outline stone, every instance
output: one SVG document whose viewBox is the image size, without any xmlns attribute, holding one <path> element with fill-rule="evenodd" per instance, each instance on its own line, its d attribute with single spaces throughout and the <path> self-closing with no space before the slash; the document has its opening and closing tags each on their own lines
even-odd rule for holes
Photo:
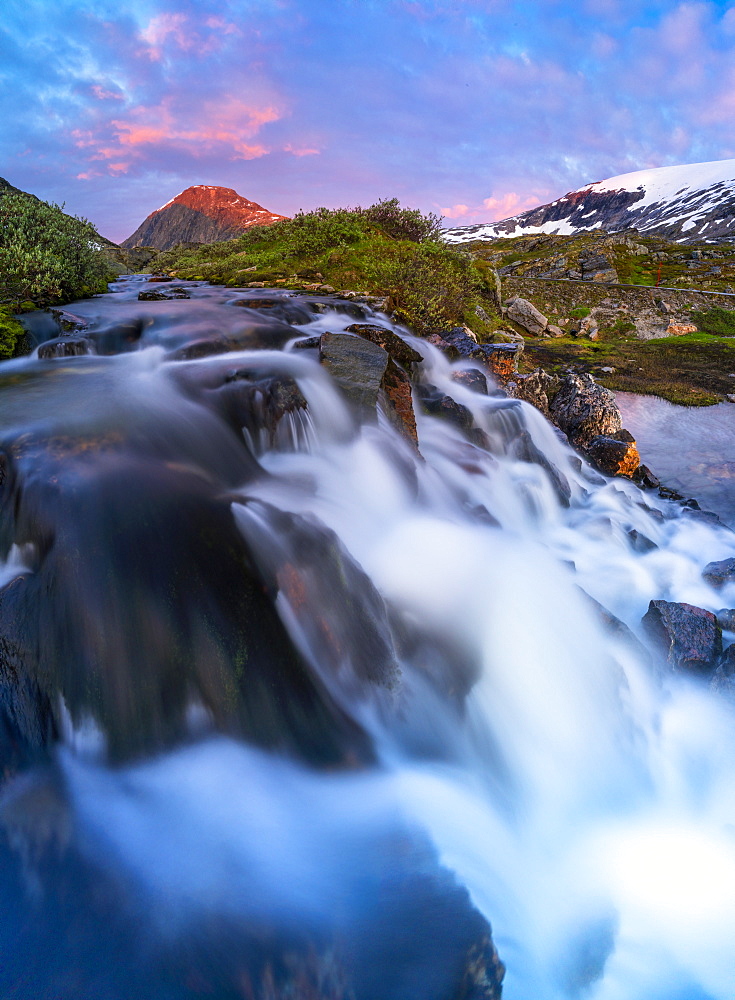
<svg viewBox="0 0 735 1000">
<path fill-rule="evenodd" d="M 666 330 L 666 336 L 682 336 L 688 334 L 698 332 L 698 327 L 693 324 L 669 324 Z"/>
<path fill-rule="evenodd" d="M 651 489 L 660 487 L 660 480 L 651 471 L 646 465 L 641 464 L 635 472 L 632 479 L 642 488 Z"/>
<path fill-rule="evenodd" d="M 539 368 L 527 375 L 517 375 L 506 387 L 509 395 L 529 403 L 549 418 L 549 405 L 548 392 L 558 384 L 558 378 L 548 375 L 544 370 Z"/>
<path fill-rule="evenodd" d="M 735 700 L 735 645 L 730 645 L 722 654 L 715 669 L 710 681 L 710 686 L 711 690 Z"/>
<path fill-rule="evenodd" d="M 361 408 L 374 409 L 377 403 L 379 388 L 388 364 L 389 354 L 381 346 L 361 337 L 346 333 L 327 333 L 322 334 L 320 342 L 320 361 L 330 373 L 347 397 Z"/>
<path fill-rule="evenodd" d="M 657 646 L 666 653 L 667 663 L 676 671 L 685 671 L 697 673 L 708 673 L 712 671 L 722 651 L 721 630 L 713 613 L 689 604 L 655 600 L 650 602 L 648 611 L 641 621 L 645 630 Z"/>
<path fill-rule="evenodd" d="M 546 328 L 546 333 L 550 336 L 554 338 L 564 337 L 564 332 L 558 325 L 549 324 Z"/>
<path fill-rule="evenodd" d="M 167 301 L 179 299 L 189 299 L 190 297 L 188 290 L 180 286 L 174 286 L 161 290 L 149 290 L 140 292 L 137 298 L 141 301 Z"/>
<path fill-rule="evenodd" d="M 407 368 L 413 363 L 418 363 L 423 360 L 422 355 L 398 335 L 391 330 L 384 327 L 371 324 L 364 324 L 356 323 L 347 327 L 346 331 L 362 337 L 383 348 L 389 354 L 392 359 Z"/>
<path fill-rule="evenodd" d="M 726 584 L 735 582 L 735 558 L 730 558 L 725 560 L 708 563 L 702 572 L 702 576 L 714 589 L 719 589 Z"/>
<path fill-rule="evenodd" d="M 720 609 L 716 614 L 718 623 L 723 630 L 735 632 L 735 609 Z"/>
<path fill-rule="evenodd" d="M 298 341 L 293 344 L 293 349 L 318 349 L 320 346 L 321 336 L 311 336 Z"/>
<path fill-rule="evenodd" d="M 392 358 L 388 362 L 381 383 L 381 387 L 389 404 L 387 411 L 392 423 L 401 434 L 418 448 L 418 437 L 412 397 L 412 387 L 410 377 Z"/>
<path fill-rule="evenodd" d="M 333 294 L 336 290 L 334 287 L 328 284 L 320 284 L 316 290 L 322 293 Z"/>
<path fill-rule="evenodd" d="M 479 369 L 465 369 L 467 370 L 454 371 L 451 376 L 453 381 L 479 394 L 488 395 L 488 385 L 486 376 Z"/>
<path fill-rule="evenodd" d="M 519 343 L 495 343 L 487 345 L 482 345 L 488 367 L 497 381 L 503 385 L 516 376 L 517 372 L 518 359 L 523 350 L 523 345 Z"/>
<path fill-rule="evenodd" d="M 585 449 L 585 453 L 595 467 L 604 474 L 612 476 L 619 475 L 631 478 L 640 464 L 640 456 L 635 443 L 606 436 L 596 436 L 588 444 Z"/>
<path fill-rule="evenodd" d="M 62 358 L 88 355 L 96 353 L 95 347 L 92 341 L 84 337 L 64 337 L 49 341 L 39 346 L 38 351 L 38 359 Z"/>
<path fill-rule="evenodd" d="M 592 340 L 597 340 L 599 336 L 599 329 L 597 321 L 594 317 L 589 316 L 582 319 L 579 326 L 579 336 L 586 336 Z"/>
<path fill-rule="evenodd" d="M 516 297 L 509 302 L 506 312 L 508 318 L 534 336 L 539 336 L 545 331 L 548 322 L 546 317 L 529 301 L 520 297 Z"/>
<path fill-rule="evenodd" d="M 562 379 L 558 390 L 549 408 L 552 420 L 568 437 L 573 446 L 585 448 L 592 439 L 599 436 L 611 437 L 622 429 L 621 415 L 611 391 L 597 384 L 590 375 L 569 374 Z"/>
<path fill-rule="evenodd" d="M 164 283 L 169 282 L 173 280 L 171 276 L 161 275 L 153 275 L 148 279 L 150 283 Z"/>
<path fill-rule="evenodd" d="M 254 281 L 247 283 L 246 287 L 257 288 L 261 288 L 266 287 L 266 283 L 263 281 Z"/>
</svg>

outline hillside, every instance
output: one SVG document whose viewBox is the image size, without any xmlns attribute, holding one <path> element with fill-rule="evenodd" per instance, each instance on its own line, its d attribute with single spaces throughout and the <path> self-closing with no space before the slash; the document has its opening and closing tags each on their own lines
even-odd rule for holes
<svg viewBox="0 0 735 1000">
<path fill-rule="evenodd" d="M 269 225 L 284 218 L 241 196 L 234 189 L 207 185 L 197 185 L 188 188 L 149 215 L 130 237 L 121 244 L 125 248 L 140 246 L 153 247 L 159 250 L 167 250 L 181 243 L 211 243 L 232 239 L 254 225 Z"/>
<path fill-rule="evenodd" d="M 628 229 L 678 242 L 714 242 L 735 238 L 735 159 L 649 169 L 612 177 L 573 191 L 550 203 L 494 224 L 459 227 L 445 230 L 445 239 L 452 244 L 500 237 L 540 234 L 572 235 L 597 229 L 613 232 Z"/>
</svg>

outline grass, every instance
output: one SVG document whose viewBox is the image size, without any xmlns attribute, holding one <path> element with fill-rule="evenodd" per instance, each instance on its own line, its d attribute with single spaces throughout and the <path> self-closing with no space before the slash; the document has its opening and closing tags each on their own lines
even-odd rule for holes
<svg viewBox="0 0 735 1000">
<path fill-rule="evenodd" d="M 594 374 L 600 383 L 611 389 L 659 396 L 679 405 L 706 406 L 721 402 L 724 395 L 735 391 L 735 379 L 729 376 L 735 372 L 735 342 L 700 332 L 679 337 L 658 338 L 646 341 L 609 335 L 597 342 L 566 337 L 553 340 L 527 341 L 523 359 L 525 371 L 541 366 L 550 372 L 559 373 L 570 368 Z M 612 375 L 600 371 L 604 366 L 616 369 Z"/>
</svg>

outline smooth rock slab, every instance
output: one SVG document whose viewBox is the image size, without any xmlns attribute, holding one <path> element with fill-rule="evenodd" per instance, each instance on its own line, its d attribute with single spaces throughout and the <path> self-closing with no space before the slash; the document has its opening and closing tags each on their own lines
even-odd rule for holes
<svg viewBox="0 0 735 1000">
<path fill-rule="evenodd" d="M 320 342 L 320 361 L 333 377 L 347 397 L 358 406 L 368 409 L 374 409 L 377 403 L 379 389 L 388 364 L 389 353 L 377 344 L 358 336 L 340 333 L 323 333 Z"/>
<path fill-rule="evenodd" d="M 714 667 L 722 651 L 722 634 L 715 615 L 708 611 L 688 604 L 656 600 L 650 602 L 648 611 L 641 621 L 650 638 L 666 653 L 667 662 L 674 670 L 708 674 Z"/>
<path fill-rule="evenodd" d="M 507 308 L 507 318 L 514 322 L 534 336 L 540 336 L 546 329 L 548 322 L 547 318 L 528 300 L 518 297 L 511 300 Z"/>
</svg>

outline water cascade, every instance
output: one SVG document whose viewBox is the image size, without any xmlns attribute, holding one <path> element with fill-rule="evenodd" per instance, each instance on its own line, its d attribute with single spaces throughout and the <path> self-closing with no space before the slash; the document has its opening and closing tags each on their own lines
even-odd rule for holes
<svg viewBox="0 0 735 1000">
<path fill-rule="evenodd" d="M 147 279 L 134 277 L 112 285 L 112 294 L 73 305 L 80 329 L 60 337 L 46 316 L 29 321 L 42 345 L 32 356 L 0 366 L 0 996 L 81 1000 L 210 996 L 223 1000 L 491 1000 L 514 1000 L 732 1000 L 735 975 L 735 705 L 731 685 L 671 667 L 640 623 L 652 600 L 683 602 L 712 611 L 735 606 L 735 581 L 718 587 L 701 575 L 706 563 L 735 557 L 735 535 L 715 520 L 589 468 L 538 411 L 495 390 L 474 392 L 467 362 L 454 362 L 368 306 L 339 299 L 183 284 L 187 298 L 138 301 Z M 405 365 L 414 382 L 416 437 L 384 393 L 320 361 L 319 338 L 359 323 L 396 335 L 422 358 Z M 460 403 L 460 421 L 418 403 L 432 391 Z M 353 333 L 354 350 L 371 365 L 381 348 Z"/>
</svg>

